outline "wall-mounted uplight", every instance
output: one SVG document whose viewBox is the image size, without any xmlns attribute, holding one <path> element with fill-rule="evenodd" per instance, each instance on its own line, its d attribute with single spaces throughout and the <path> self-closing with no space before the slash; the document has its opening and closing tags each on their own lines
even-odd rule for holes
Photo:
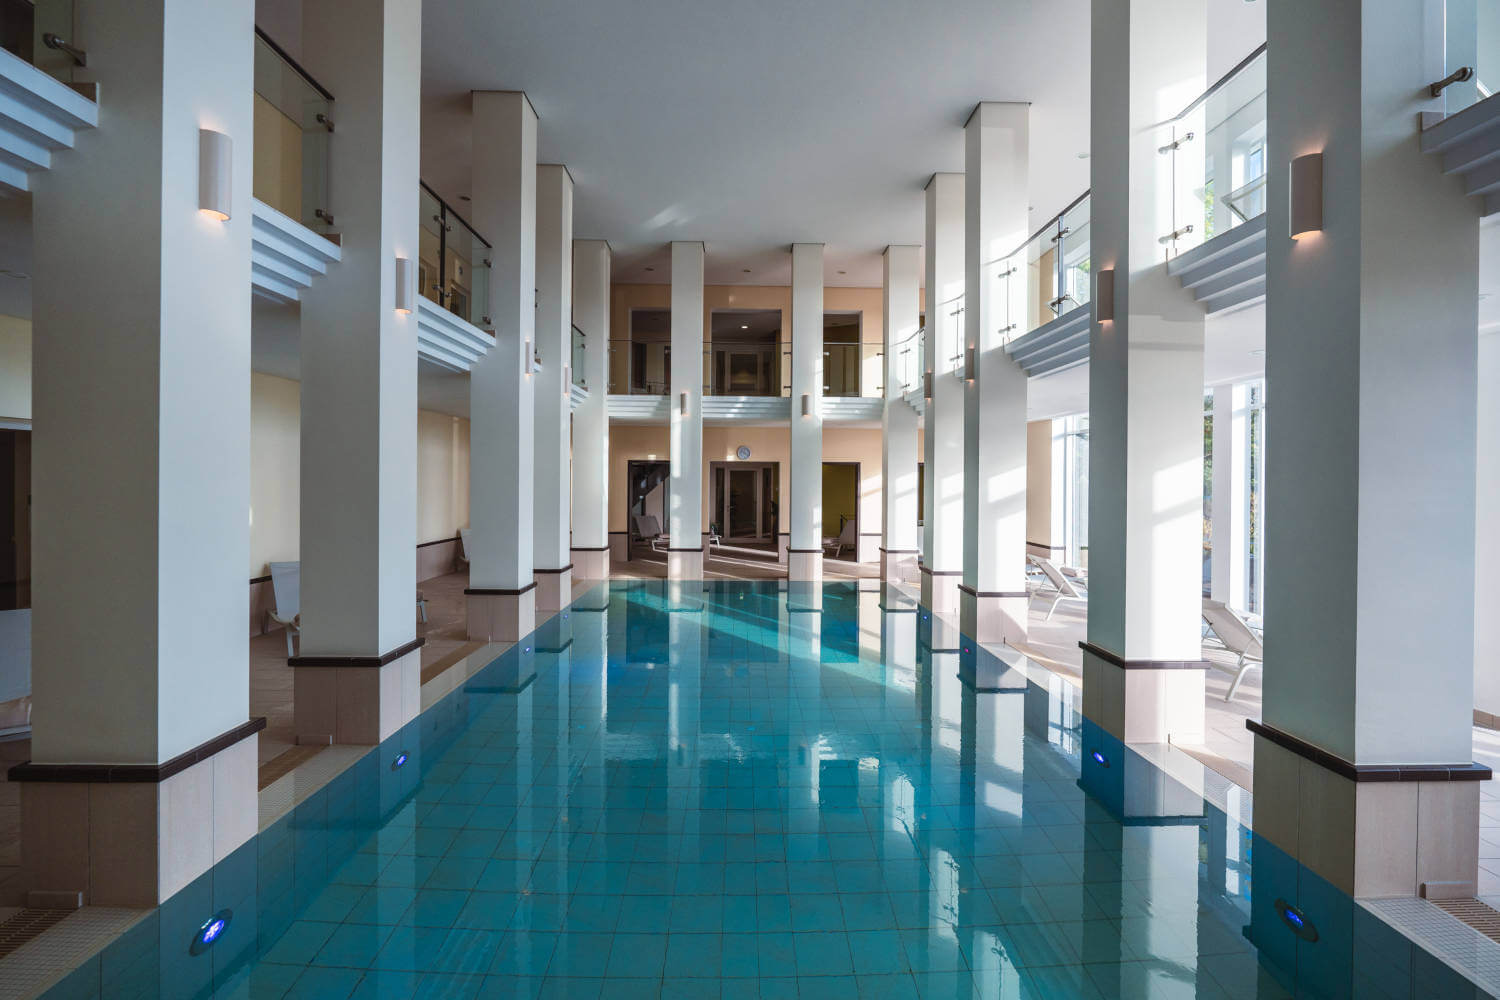
<svg viewBox="0 0 1500 1000">
<path fill-rule="evenodd" d="M 811 398 L 810 394 L 805 393 L 801 395 L 801 413 L 803 417 L 807 417 L 811 416 L 812 412 Z"/>
<path fill-rule="evenodd" d="M 410 259 L 398 256 L 395 260 L 395 308 L 398 313 L 409 314 L 412 310 L 413 288 L 413 272 Z"/>
<path fill-rule="evenodd" d="M 1114 282 L 1115 272 L 1113 268 L 1099 270 L 1096 276 L 1096 285 L 1094 293 L 1095 313 L 1097 322 L 1112 322 L 1114 318 Z"/>
<path fill-rule="evenodd" d="M 535 373 L 535 359 L 530 340 L 523 341 L 524 363 L 524 374 L 528 377 Z"/>
<path fill-rule="evenodd" d="M 933 372 L 929 370 L 923 373 L 923 398 L 930 401 L 933 397 Z"/>
<path fill-rule="evenodd" d="M 964 372 L 963 376 L 966 381 L 973 381 L 976 376 L 977 360 L 977 351 L 975 346 L 971 344 L 966 346 L 965 350 L 964 365 Z"/>
<path fill-rule="evenodd" d="M 231 216 L 232 194 L 232 139 L 226 134 L 208 129 L 200 129 L 200 173 L 199 210 L 221 221 L 229 220 Z"/>
<path fill-rule="evenodd" d="M 1293 158 L 1290 164 L 1290 194 L 1289 235 L 1295 241 L 1311 233 L 1320 232 L 1323 227 L 1323 154 L 1319 152 L 1306 154 Z"/>
<path fill-rule="evenodd" d="M 571 365 L 565 365 L 563 369 L 562 390 L 564 397 L 569 397 L 571 394 Z"/>
<path fill-rule="evenodd" d="M 680 415 L 685 416 L 689 415 L 689 395 L 685 390 L 679 393 L 679 409 Z"/>
</svg>

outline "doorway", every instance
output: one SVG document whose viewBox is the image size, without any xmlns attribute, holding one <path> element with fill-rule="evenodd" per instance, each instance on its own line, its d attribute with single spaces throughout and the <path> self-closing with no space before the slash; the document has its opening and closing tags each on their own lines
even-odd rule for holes
<svg viewBox="0 0 1500 1000">
<path fill-rule="evenodd" d="M 779 467 L 777 463 L 738 462 L 713 462 L 710 466 L 713 487 L 710 526 L 722 536 L 724 544 L 744 548 L 763 549 L 772 553 L 776 552 L 778 511 Z"/>
<path fill-rule="evenodd" d="M 857 560 L 859 545 L 859 525 L 858 521 L 860 466 L 858 462 L 823 462 L 822 468 L 823 535 L 829 539 L 839 538 L 840 548 L 836 551 L 830 549 L 826 554 L 838 559 Z"/>
<path fill-rule="evenodd" d="M 653 518 L 657 529 L 664 534 L 667 530 L 666 507 L 667 484 L 670 474 L 670 463 L 661 461 L 643 461 L 629 460 L 627 464 L 627 559 L 651 555 L 653 551 L 650 538 L 641 533 L 642 519 Z M 666 553 L 657 553 L 663 561 Z"/>
</svg>

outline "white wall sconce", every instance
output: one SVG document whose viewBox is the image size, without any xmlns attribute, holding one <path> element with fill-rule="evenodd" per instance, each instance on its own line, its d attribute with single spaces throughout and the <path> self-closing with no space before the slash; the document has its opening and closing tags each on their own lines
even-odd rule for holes
<svg viewBox="0 0 1500 1000">
<path fill-rule="evenodd" d="M 232 195 L 232 139 L 226 134 L 208 129 L 200 129 L 200 175 L 199 210 L 221 221 L 228 221 L 231 217 Z"/>
<path fill-rule="evenodd" d="M 803 417 L 808 417 L 812 415 L 811 400 L 810 394 L 805 393 L 801 395 L 801 413 Z"/>
<path fill-rule="evenodd" d="M 679 411 L 681 416 L 687 416 L 689 413 L 689 394 L 685 391 L 679 393 Z"/>
<path fill-rule="evenodd" d="M 1323 227 L 1323 156 L 1320 152 L 1294 157 L 1290 163 L 1290 198 L 1289 235 L 1295 241 L 1311 233 L 1320 232 Z"/>
<path fill-rule="evenodd" d="M 977 362 L 977 351 L 975 345 L 966 345 L 964 359 L 964 369 L 963 376 L 966 381 L 974 381 L 976 376 Z"/>
<path fill-rule="evenodd" d="M 563 369 L 562 390 L 564 397 L 570 397 L 571 393 L 571 365 L 565 365 Z"/>
<path fill-rule="evenodd" d="M 1099 270 L 1096 276 L 1096 283 L 1094 295 L 1095 315 L 1098 322 L 1112 322 L 1114 318 L 1114 282 L 1115 272 L 1113 268 Z"/>
<path fill-rule="evenodd" d="M 395 260 L 395 308 L 398 313 L 409 314 L 412 310 L 413 288 L 413 272 L 410 259 L 398 256 Z"/>
<path fill-rule="evenodd" d="M 528 377 L 535 373 L 535 360 L 530 340 L 523 341 L 524 363 L 524 374 Z"/>
<path fill-rule="evenodd" d="M 932 371 L 928 370 L 923 372 L 923 398 L 930 401 L 933 397 L 933 382 L 934 376 Z"/>
</svg>

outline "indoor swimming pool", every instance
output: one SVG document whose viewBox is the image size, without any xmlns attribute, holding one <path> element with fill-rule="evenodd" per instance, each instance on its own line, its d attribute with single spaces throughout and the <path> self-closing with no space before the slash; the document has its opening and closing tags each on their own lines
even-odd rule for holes
<svg viewBox="0 0 1500 1000">
<path fill-rule="evenodd" d="M 1010 664 L 947 631 L 905 595 L 850 583 L 792 591 L 784 581 L 601 584 L 131 929 L 48 993 L 50 997 L 404 998 L 409 997 L 1111 998 L 1344 996 L 1475 997 L 1475 986 L 1249 831 L 1250 796 L 1222 781 L 1205 797 L 1088 723 L 1073 686 L 1022 659 Z"/>
</svg>

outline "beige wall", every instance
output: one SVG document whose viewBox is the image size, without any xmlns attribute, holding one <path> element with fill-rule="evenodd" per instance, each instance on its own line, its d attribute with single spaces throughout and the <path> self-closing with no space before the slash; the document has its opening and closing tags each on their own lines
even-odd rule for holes
<svg viewBox="0 0 1500 1000">
<path fill-rule="evenodd" d="M 256 93 L 254 101 L 253 181 L 252 192 L 254 197 L 300 222 L 302 209 L 302 132 L 297 123 L 283 114 L 266 99 Z"/>
<path fill-rule="evenodd" d="M 30 420 L 32 415 L 31 370 L 32 348 L 31 324 L 29 320 L 8 316 L 0 316 L 0 418 Z"/>
<path fill-rule="evenodd" d="M 1052 478 L 1052 420 L 1036 420 L 1027 424 L 1027 468 L 1026 541 L 1039 554 L 1045 556 L 1049 554 L 1045 549 L 1051 546 Z"/>
<path fill-rule="evenodd" d="M 300 384 L 293 380 L 251 372 L 251 444 L 250 579 L 265 575 L 267 562 L 298 560 L 300 544 Z M 416 473 L 418 482 L 418 538 L 420 543 L 453 537 L 468 521 L 469 421 L 429 411 L 418 411 L 418 456 Z"/>
</svg>

